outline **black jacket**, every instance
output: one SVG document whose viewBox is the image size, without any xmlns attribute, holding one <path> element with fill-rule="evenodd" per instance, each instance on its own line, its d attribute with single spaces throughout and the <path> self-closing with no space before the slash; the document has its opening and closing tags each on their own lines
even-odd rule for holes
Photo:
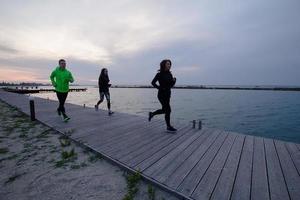
<svg viewBox="0 0 300 200">
<path fill-rule="evenodd" d="M 109 84 L 109 80 L 110 81 L 108 77 L 109 76 L 99 76 L 98 83 L 100 93 L 101 92 L 109 92 L 109 88 L 111 84 Z"/>
<path fill-rule="evenodd" d="M 176 81 L 173 77 L 171 73 L 171 72 L 167 71 L 169 72 L 161 72 L 157 73 L 155 77 L 154 78 L 151 83 L 152 83 L 153 87 L 157 88 L 161 94 L 170 94 L 171 92 L 171 88 L 175 85 Z M 156 84 L 157 80 L 159 83 L 159 85 Z"/>
</svg>

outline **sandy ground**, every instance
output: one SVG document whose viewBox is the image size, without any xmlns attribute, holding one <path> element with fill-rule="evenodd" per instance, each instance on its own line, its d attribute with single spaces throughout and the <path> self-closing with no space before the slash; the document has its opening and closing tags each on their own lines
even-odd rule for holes
<svg viewBox="0 0 300 200">
<path fill-rule="evenodd" d="M 29 117 L 20 112 L 16 109 L 0 101 L 0 200 L 31 200 L 35 199 L 42 200 L 64 200 L 68 199 L 93 200 L 99 199 L 110 200 L 123 200 L 128 192 L 128 183 L 127 179 L 129 175 L 116 166 L 112 165 L 97 155 L 86 150 L 65 138 L 55 131 L 40 123 L 36 122 L 31 122 Z M 136 187 L 138 190 L 133 199 L 179 200 L 179 199 L 155 187 L 148 184 L 143 181 L 139 181 Z"/>
</svg>

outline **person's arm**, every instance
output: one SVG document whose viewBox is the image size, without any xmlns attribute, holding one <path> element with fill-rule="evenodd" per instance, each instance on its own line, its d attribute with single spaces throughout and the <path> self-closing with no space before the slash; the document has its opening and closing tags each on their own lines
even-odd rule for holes
<svg viewBox="0 0 300 200">
<path fill-rule="evenodd" d="M 56 73 L 55 74 L 56 71 L 55 70 L 51 73 L 50 78 L 51 82 L 54 88 L 55 87 L 57 86 L 57 85 L 55 81 Z"/>
<path fill-rule="evenodd" d="M 72 83 L 74 82 L 74 79 L 71 72 L 70 73 L 69 82 Z"/>
<path fill-rule="evenodd" d="M 174 86 L 176 82 L 176 78 L 172 76 L 172 82 L 171 87 L 173 87 Z"/>
<path fill-rule="evenodd" d="M 156 83 L 158 80 L 159 73 L 158 72 L 154 78 L 151 83 L 153 87 L 157 88 L 158 90 L 159 88 L 159 87 Z"/>
</svg>

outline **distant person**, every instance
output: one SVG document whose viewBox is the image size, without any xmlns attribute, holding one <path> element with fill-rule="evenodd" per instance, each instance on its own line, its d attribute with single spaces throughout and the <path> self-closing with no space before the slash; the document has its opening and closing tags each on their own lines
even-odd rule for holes
<svg viewBox="0 0 300 200">
<path fill-rule="evenodd" d="M 52 72 L 50 77 L 52 84 L 55 89 L 59 103 L 59 107 L 57 108 L 57 112 L 59 116 L 62 116 L 63 120 L 66 122 L 71 118 L 66 115 L 66 114 L 64 106 L 69 90 L 69 83 L 75 82 L 71 73 L 71 72 L 66 69 L 66 62 L 64 59 L 60 59 L 59 62 L 59 66 L 57 66 L 55 70 Z"/>
<path fill-rule="evenodd" d="M 175 85 L 176 81 L 176 78 L 173 78 L 172 73 L 171 75 L 170 69 L 172 64 L 170 60 L 167 59 L 160 62 L 160 69 L 152 81 L 152 85 L 156 88 L 158 89 L 158 99 L 162 105 L 162 109 L 157 110 L 154 112 L 149 112 L 149 120 L 150 122 L 153 116 L 160 114 L 165 114 L 165 120 L 167 127 L 167 131 L 169 131 L 174 132 L 178 130 L 171 126 L 170 121 L 171 108 L 170 106 L 171 88 Z M 159 85 L 156 84 L 157 80 L 159 83 Z"/>
<path fill-rule="evenodd" d="M 109 87 L 112 85 L 108 83 L 111 81 L 109 80 L 108 71 L 106 68 L 102 68 L 98 81 L 99 90 L 100 98 L 100 99 L 95 106 L 95 110 L 97 111 L 99 107 L 99 105 L 104 101 L 104 95 L 107 101 L 108 114 L 111 115 L 114 113 L 111 111 L 111 107 L 110 98 Z"/>
</svg>

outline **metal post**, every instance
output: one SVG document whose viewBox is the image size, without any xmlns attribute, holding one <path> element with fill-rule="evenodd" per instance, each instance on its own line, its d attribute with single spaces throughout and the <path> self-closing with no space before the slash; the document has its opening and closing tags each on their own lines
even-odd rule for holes
<svg viewBox="0 0 300 200">
<path fill-rule="evenodd" d="M 83 105 L 84 109 L 86 106 L 84 103 Z"/>
<path fill-rule="evenodd" d="M 202 122 L 203 121 L 199 120 L 198 125 L 198 129 L 201 130 L 202 128 Z"/>
<path fill-rule="evenodd" d="M 34 101 L 33 97 L 29 97 L 30 102 L 29 100 L 30 104 L 30 111 L 31 121 L 35 121 L 36 117 L 35 119 L 35 110 Z"/>
<path fill-rule="evenodd" d="M 196 120 L 193 120 L 192 123 L 193 123 L 192 128 L 195 129 L 196 125 Z"/>
</svg>

